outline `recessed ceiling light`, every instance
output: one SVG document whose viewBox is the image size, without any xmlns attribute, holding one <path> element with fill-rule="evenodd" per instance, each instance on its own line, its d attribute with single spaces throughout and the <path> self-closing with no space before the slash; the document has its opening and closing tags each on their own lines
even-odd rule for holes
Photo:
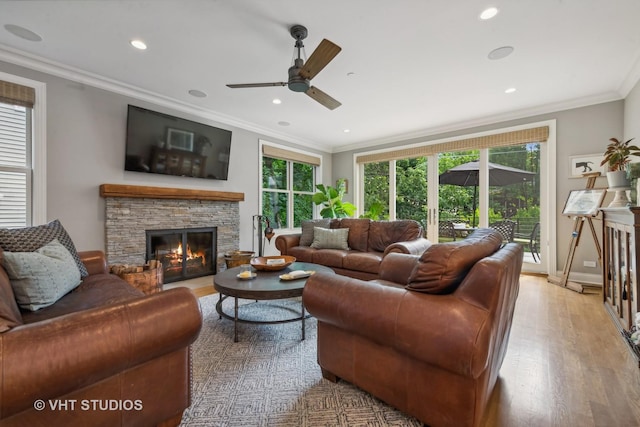
<svg viewBox="0 0 640 427">
<path fill-rule="evenodd" d="M 291 124 L 288 122 L 284 121 L 280 121 L 277 123 L 281 126 L 288 126 Z"/>
<path fill-rule="evenodd" d="M 135 39 L 130 41 L 130 44 L 134 47 L 141 50 L 146 50 L 147 48 L 147 47 L 146 43 L 141 40 L 137 39 Z"/>
<path fill-rule="evenodd" d="M 511 46 L 505 46 L 494 49 L 488 55 L 488 59 L 492 60 L 496 60 L 504 58 L 510 55 L 514 50 L 515 49 Z"/>
<path fill-rule="evenodd" d="M 208 95 L 204 92 L 197 90 L 193 89 L 188 91 L 189 94 L 195 97 L 202 98 L 208 97 L 206 96 Z"/>
<path fill-rule="evenodd" d="M 490 7 L 481 12 L 480 16 L 478 17 L 482 20 L 488 20 L 496 16 L 499 10 L 495 7 Z"/>
<path fill-rule="evenodd" d="M 30 41 L 37 42 L 42 41 L 42 37 L 34 32 L 23 27 L 17 25 L 9 24 L 5 24 L 4 27 L 7 31 L 16 36 L 23 39 Z"/>
<path fill-rule="evenodd" d="M 282 103 L 282 101 L 280 99 L 276 98 L 272 100 L 272 103 L 278 105 Z"/>
<path fill-rule="evenodd" d="M 507 94 L 510 94 L 516 92 L 516 88 L 512 87 L 505 90 L 506 95 Z"/>
<path fill-rule="evenodd" d="M 347 72 L 347 76 L 348 76 L 350 77 L 355 75 L 355 72 Z"/>
<path fill-rule="evenodd" d="M 343 132 L 345 133 L 349 133 L 350 131 L 350 129 L 344 129 Z"/>
</svg>

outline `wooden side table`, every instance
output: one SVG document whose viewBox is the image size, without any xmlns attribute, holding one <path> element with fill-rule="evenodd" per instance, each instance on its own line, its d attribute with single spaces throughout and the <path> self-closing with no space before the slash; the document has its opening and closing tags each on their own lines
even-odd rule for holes
<svg viewBox="0 0 640 427">
<path fill-rule="evenodd" d="M 116 274 L 128 283 L 137 289 L 148 295 L 162 291 L 163 277 L 163 271 L 162 266 L 159 262 L 154 269 L 147 265 L 130 267 L 132 266 L 115 265 L 111 266 L 110 270 L 112 274 Z"/>
</svg>

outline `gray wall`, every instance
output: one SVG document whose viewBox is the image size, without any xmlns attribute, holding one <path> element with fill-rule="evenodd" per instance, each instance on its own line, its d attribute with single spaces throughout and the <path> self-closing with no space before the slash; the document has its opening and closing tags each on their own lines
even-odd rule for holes
<svg viewBox="0 0 640 427">
<path fill-rule="evenodd" d="M 625 114 L 625 104 L 623 100 L 540 115 L 483 126 L 430 136 L 425 138 L 407 140 L 375 147 L 377 149 L 417 143 L 486 131 L 554 119 L 556 120 L 557 130 L 556 163 L 557 161 L 556 206 L 557 235 L 551 241 L 557 245 L 557 266 L 562 271 L 568 252 L 571 232 L 573 225 L 572 220 L 561 213 L 570 190 L 585 188 L 586 180 L 569 178 L 569 156 L 588 154 L 602 154 L 610 137 L 622 137 Z M 596 260 L 596 248 L 589 230 L 586 226 L 572 265 L 572 272 L 600 275 L 600 266 L 593 268 L 583 267 L 583 260 Z M 333 154 L 334 179 L 340 176 L 353 177 L 353 157 L 356 152 L 367 151 L 367 148 Z M 607 187 L 606 178 L 597 179 L 596 187 Z M 640 89 L 636 88 L 637 95 L 636 108 L 640 111 Z M 601 227 L 600 221 L 595 221 L 596 230 L 600 233 Z M 610 200 L 609 195 L 605 203 Z"/>
<path fill-rule="evenodd" d="M 240 203 L 240 250 L 251 249 L 253 236 L 252 215 L 257 214 L 259 205 L 259 139 L 290 146 L 293 144 L 210 120 L 176 111 L 131 97 L 100 89 L 4 62 L 0 62 L 0 71 L 46 83 L 47 111 L 47 220 L 59 219 L 68 231 L 79 250 L 105 249 L 105 201 L 99 195 L 99 185 L 104 183 L 202 189 L 220 191 L 241 192 L 245 194 L 245 201 Z M 124 171 L 127 104 L 134 105 L 233 131 L 228 180 L 224 181 L 148 174 Z M 323 178 L 331 178 L 331 156 L 316 150 L 309 151 L 323 156 Z"/>
<path fill-rule="evenodd" d="M 626 98 L 624 105 L 624 139 L 636 138 L 634 140 L 635 145 L 640 146 L 640 82 L 638 82 Z"/>
</svg>

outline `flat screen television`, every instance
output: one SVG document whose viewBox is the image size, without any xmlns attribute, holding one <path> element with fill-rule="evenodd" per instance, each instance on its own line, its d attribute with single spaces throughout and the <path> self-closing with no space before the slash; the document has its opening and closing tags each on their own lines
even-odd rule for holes
<svg viewBox="0 0 640 427">
<path fill-rule="evenodd" d="M 134 106 L 128 105 L 125 170 L 139 172 L 222 180 L 228 180 L 228 170 L 232 131 L 226 130 Z"/>
</svg>

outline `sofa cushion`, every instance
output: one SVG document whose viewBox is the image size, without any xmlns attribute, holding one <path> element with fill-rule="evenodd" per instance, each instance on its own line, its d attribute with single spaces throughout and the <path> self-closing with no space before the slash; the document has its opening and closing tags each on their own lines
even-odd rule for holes
<svg viewBox="0 0 640 427">
<path fill-rule="evenodd" d="M 314 240 L 310 247 L 317 249 L 338 249 L 347 250 L 349 249 L 348 242 L 348 238 L 350 230 L 346 228 L 336 229 L 326 229 L 319 227 L 314 227 Z"/>
<path fill-rule="evenodd" d="M 398 242 L 403 242 L 413 240 L 422 236 L 422 227 L 417 221 L 411 220 L 398 220 L 394 221 L 372 221 L 368 233 L 368 250 L 373 251 L 384 252 L 389 245 Z"/>
<path fill-rule="evenodd" d="M 331 218 L 324 218 L 322 219 L 306 220 L 301 222 L 301 234 L 299 244 L 301 246 L 309 246 L 313 243 L 314 233 L 314 227 L 330 228 Z"/>
<path fill-rule="evenodd" d="M 383 252 L 369 252 L 349 251 L 343 261 L 342 268 L 374 274 L 379 274 L 380 266 L 383 256 Z"/>
<path fill-rule="evenodd" d="M 13 252 L 5 251 L 2 258 L 2 264 L 10 279 L 18 305 L 24 309 L 34 311 L 52 304 L 79 285 L 81 280 L 79 271 L 71 254 L 58 240 L 55 239 L 34 252 Z"/>
<path fill-rule="evenodd" d="M 112 274 L 92 274 L 84 279 L 78 287 L 60 299 L 55 304 L 34 312 L 22 312 L 25 325 L 45 320 L 76 312 L 119 303 L 143 296 L 143 292 L 138 290 L 117 276 Z"/>
<path fill-rule="evenodd" d="M 502 243 L 502 238 L 499 232 L 491 229 L 479 229 L 465 239 L 458 241 L 431 245 L 421 256 L 415 266 L 409 278 L 409 282 L 406 288 L 410 290 L 427 293 L 438 294 L 450 293 L 454 291 L 474 264 L 481 259 L 492 254 L 499 249 Z"/>
<path fill-rule="evenodd" d="M 308 246 L 294 246 L 288 251 L 287 255 L 295 257 L 297 262 L 306 262 L 313 263 L 313 255 L 316 250 Z"/>
<path fill-rule="evenodd" d="M 67 232 L 58 219 L 46 224 L 37 226 L 12 229 L 0 229 L 0 246 L 3 250 L 13 252 L 32 252 L 38 249 L 56 239 L 67 249 L 72 256 L 80 272 L 81 277 L 86 277 L 88 273 L 78 254 L 74 244 Z"/>
<path fill-rule="evenodd" d="M 315 251 L 313 255 L 313 263 L 322 265 L 333 268 L 342 268 L 344 259 L 347 255 L 348 251 L 343 250 L 331 249 L 321 249 Z"/>
<path fill-rule="evenodd" d="M 0 333 L 4 332 L 23 323 L 21 314 L 15 299 L 15 295 L 11 286 L 9 278 L 4 269 L 0 269 Z M 3 256 L 3 252 L 0 248 L 0 263 Z"/>
<path fill-rule="evenodd" d="M 367 246 L 371 219 L 355 218 L 342 218 L 339 223 L 338 228 L 349 228 L 348 246 L 353 250 L 365 252 L 369 249 Z"/>
</svg>

